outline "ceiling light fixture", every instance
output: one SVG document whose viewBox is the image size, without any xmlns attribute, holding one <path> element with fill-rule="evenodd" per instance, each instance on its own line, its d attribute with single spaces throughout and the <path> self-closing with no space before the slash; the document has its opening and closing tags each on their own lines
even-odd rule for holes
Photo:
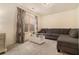
<svg viewBox="0 0 79 59">
<path fill-rule="evenodd" d="M 41 5 L 45 7 L 51 7 L 55 4 L 53 3 L 42 3 Z"/>
</svg>

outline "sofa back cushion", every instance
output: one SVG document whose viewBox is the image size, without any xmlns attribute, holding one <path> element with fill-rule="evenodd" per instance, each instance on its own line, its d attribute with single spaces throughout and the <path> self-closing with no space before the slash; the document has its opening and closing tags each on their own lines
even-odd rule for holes
<svg viewBox="0 0 79 59">
<path fill-rule="evenodd" d="M 71 29 L 67 29 L 59 28 L 54 28 L 50 29 L 46 29 L 46 33 L 50 33 L 50 34 L 54 33 L 63 34 L 68 34 L 70 30 Z"/>
<path fill-rule="evenodd" d="M 70 30 L 71 29 L 59 28 L 50 28 L 52 29 L 48 28 L 44 28 L 42 29 L 37 33 L 48 33 L 52 34 L 53 33 L 64 34 L 68 34 Z"/>
<path fill-rule="evenodd" d="M 78 30 L 76 29 L 71 29 L 69 33 L 70 36 L 74 38 L 78 38 Z"/>
</svg>

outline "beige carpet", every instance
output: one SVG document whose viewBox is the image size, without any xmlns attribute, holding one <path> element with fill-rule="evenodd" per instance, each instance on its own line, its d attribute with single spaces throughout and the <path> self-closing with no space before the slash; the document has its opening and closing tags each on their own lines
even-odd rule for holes
<svg viewBox="0 0 79 59">
<path fill-rule="evenodd" d="M 64 53 L 58 53 L 56 48 L 57 42 L 55 41 L 46 39 L 44 44 L 39 45 L 31 42 L 30 41 L 26 41 L 25 43 L 17 45 L 17 46 L 5 53 L 5 55 L 62 55 Z"/>
</svg>

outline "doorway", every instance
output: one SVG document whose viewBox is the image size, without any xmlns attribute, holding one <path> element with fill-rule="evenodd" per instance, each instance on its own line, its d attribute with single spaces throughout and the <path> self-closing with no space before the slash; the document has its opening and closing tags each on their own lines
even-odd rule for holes
<svg viewBox="0 0 79 59">
<path fill-rule="evenodd" d="M 17 8 L 17 30 L 16 34 L 17 38 L 16 41 L 18 43 L 23 43 L 24 41 L 24 21 L 25 13 L 26 11 L 18 7 Z"/>
</svg>

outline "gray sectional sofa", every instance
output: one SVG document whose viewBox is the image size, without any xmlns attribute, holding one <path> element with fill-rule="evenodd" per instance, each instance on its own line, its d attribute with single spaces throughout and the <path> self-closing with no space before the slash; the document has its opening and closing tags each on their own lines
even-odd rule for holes
<svg viewBox="0 0 79 59">
<path fill-rule="evenodd" d="M 79 29 L 78 28 L 74 29 L 73 27 L 73 29 L 67 28 L 69 29 L 63 28 L 55 28 L 51 29 L 43 28 L 45 29 L 41 29 L 38 33 L 43 33 L 43 36 L 44 34 L 46 39 L 56 40 L 57 42 L 57 51 L 59 52 L 63 52 L 71 54 L 77 54 L 78 56 L 79 52 Z"/>
</svg>

